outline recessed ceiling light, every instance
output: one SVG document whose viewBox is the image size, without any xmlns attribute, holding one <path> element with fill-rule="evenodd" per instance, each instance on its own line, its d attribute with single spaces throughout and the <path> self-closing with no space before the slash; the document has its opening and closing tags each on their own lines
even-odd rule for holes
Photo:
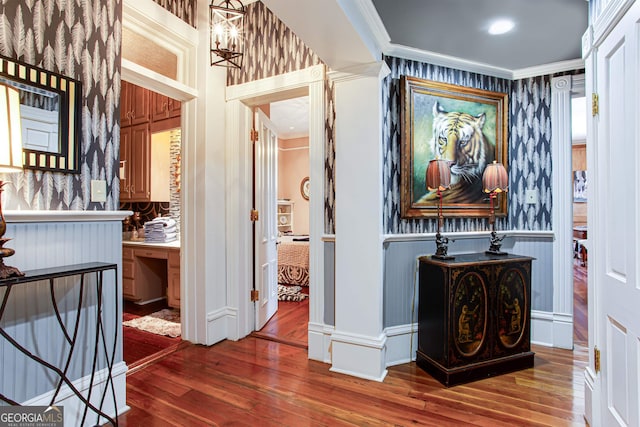
<svg viewBox="0 0 640 427">
<path fill-rule="evenodd" d="M 507 33 L 513 29 L 515 25 L 513 21 L 506 19 L 500 19 L 491 24 L 488 30 L 489 34 L 496 35 Z"/>
</svg>

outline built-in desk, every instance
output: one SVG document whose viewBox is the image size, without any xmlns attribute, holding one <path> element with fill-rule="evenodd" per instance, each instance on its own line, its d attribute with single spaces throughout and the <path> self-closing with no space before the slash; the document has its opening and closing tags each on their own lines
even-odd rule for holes
<svg viewBox="0 0 640 427">
<path fill-rule="evenodd" d="M 97 417 L 96 424 L 103 424 L 105 419 L 111 424 L 117 426 L 117 407 L 115 394 L 109 393 L 109 387 L 104 387 L 100 400 L 100 405 L 96 406 L 90 402 L 93 389 L 93 381 L 90 382 L 86 396 L 79 390 L 68 376 L 70 366 L 78 337 L 78 332 L 82 322 L 96 322 L 94 342 L 90 348 L 79 348 L 79 352 L 89 352 L 85 355 L 92 360 L 92 367 L 91 374 L 92 380 L 98 369 L 99 359 L 106 361 L 108 376 L 107 383 L 114 389 L 112 375 L 114 362 L 116 355 L 117 337 L 105 337 L 106 326 L 103 321 L 102 301 L 105 293 L 111 291 L 115 296 L 116 303 L 115 312 L 119 310 L 117 302 L 118 289 L 117 284 L 117 264 L 94 262 L 41 269 L 25 271 L 23 276 L 0 279 L 0 288 L 4 288 L 4 293 L 0 307 L 0 335 L 23 354 L 51 371 L 58 376 L 57 386 L 48 406 L 54 405 L 63 386 L 66 385 L 85 405 L 80 425 L 84 425 L 90 409 Z M 32 352 L 6 332 L 1 323 L 13 287 L 36 281 L 48 281 L 52 308 L 57 319 L 57 323 L 69 346 L 67 354 L 61 359 L 62 363 L 55 365 L 49 360 L 45 360 Z M 58 308 L 56 293 L 56 279 L 80 275 L 79 304 L 76 310 L 73 331 L 69 328 L 63 319 Z M 97 301 L 96 316 L 83 316 L 83 295 L 87 292 L 85 276 L 91 273 L 96 273 Z M 115 276 L 116 284 L 111 290 L 103 289 L 103 272 L 113 270 Z M 115 417 L 108 416 L 102 409 L 106 398 L 112 398 L 116 409 Z M 0 393 L 0 399 L 12 405 L 20 405 L 17 401 Z M 110 349 L 106 342 L 113 338 L 113 344 Z M 117 334 L 119 324 L 116 319 L 115 334 Z"/>
<path fill-rule="evenodd" d="M 180 309 L 180 249 L 179 242 L 163 243 L 149 243 L 142 241 L 123 241 L 123 295 L 125 299 L 141 304 L 152 302 L 166 297 L 168 306 Z"/>
</svg>

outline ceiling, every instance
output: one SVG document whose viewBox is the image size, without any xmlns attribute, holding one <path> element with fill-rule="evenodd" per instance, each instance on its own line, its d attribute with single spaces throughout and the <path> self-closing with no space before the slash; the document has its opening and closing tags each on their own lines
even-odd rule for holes
<svg viewBox="0 0 640 427">
<path fill-rule="evenodd" d="M 288 0 L 262 0 L 265 4 L 333 69 L 345 68 L 367 61 L 367 55 L 372 58 L 382 55 L 397 56 L 489 75 L 514 79 L 575 69 L 584 66 L 581 57 L 581 39 L 588 26 L 588 2 L 584 0 L 339 0 L 332 1 L 298 0 L 297 8 L 291 8 Z M 291 100 L 271 104 L 271 116 L 279 131 L 279 137 L 285 139 L 300 137 L 301 133 L 307 132 L 308 99 Z M 510 18 L 516 25 L 511 32 L 500 35 L 490 35 L 487 31 L 491 21 L 500 18 Z"/>
<path fill-rule="evenodd" d="M 588 2 L 583 0 L 371 0 L 388 34 L 391 44 L 452 57 L 508 70 L 517 70 L 581 58 L 581 39 L 588 26 Z M 516 24 L 513 30 L 502 35 L 490 35 L 487 30 L 494 20 L 509 18 Z"/>
</svg>

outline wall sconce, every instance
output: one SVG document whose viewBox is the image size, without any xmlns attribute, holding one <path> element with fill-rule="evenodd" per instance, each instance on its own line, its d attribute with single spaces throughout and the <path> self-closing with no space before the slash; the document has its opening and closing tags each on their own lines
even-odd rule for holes
<svg viewBox="0 0 640 427">
<path fill-rule="evenodd" d="M 450 161 L 442 159 L 435 159 L 429 161 L 426 173 L 426 186 L 429 191 L 436 191 L 439 200 L 438 205 L 438 223 L 436 237 L 436 253 L 431 257 L 446 260 L 454 259 L 454 257 L 447 255 L 449 239 L 441 235 L 440 231 L 443 225 L 442 202 L 442 191 L 447 190 L 450 186 L 450 180 L 451 176 L 450 169 Z"/>
<path fill-rule="evenodd" d="M 490 247 L 485 253 L 493 255 L 505 255 L 508 253 L 500 251 L 501 243 L 504 237 L 498 237 L 495 230 L 495 200 L 497 197 L 498 193 L 506 192 L 508 188 L 508 176 L 506 170 L 502 164 L 493 161 L 493 163 L 487 166 L 483 174 L 483 191 L 489 194 L 490 200 L 490 223 L 492 227 Z"/>
<path fill-rule="evenodd" d="M 22 142 L 20 110 L 20 104 L 19 91 L 15 88 L 0 84 L 0 172 L 4 173 L 21 172 L 23 165 Z M 1 202 L 2 188 L 6 182 L 0 181 L 0 278 L 5 278 L 25 275 L 21 271 L 14 267 L 6 266 L 2 258 L 8 257 L 14 254 L 16 250 L 9 248 L 4 248 L 3 245 L 11 239 L 3 237 L 7 227 L 5 219 L 2 213 Z"/>
<path fill-rule="evenodd" d="M 210 35 L 211 65 L 224 66 L 230 68 L 241 68 L 243 55 L 243 41 L 245 6 L 238 0 L 223 0 L 217 5 L 214 4 L 215 0 L 210 5 Z M 239 5 L 234 7 L 234 2 Z"/>
</svg>

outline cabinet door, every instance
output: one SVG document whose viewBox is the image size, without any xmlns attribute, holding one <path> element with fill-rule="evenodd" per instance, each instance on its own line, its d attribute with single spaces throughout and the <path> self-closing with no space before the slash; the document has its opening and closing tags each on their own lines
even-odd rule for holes
<svg viewBox="0 0 640 427">
<path fill-rule="evenodd" d="M 131 127 L 121 128 L 120 147 L 120 163 L 123 167 L 120 169 L 121 173 L 120 178 L 120 201 L 129 201 L 131 197 L 131 176 L 130 172 L 131 168 Z"/>
<path fill-rule="evenodd" d="M 495 351 L 497 356 L 529 350 L 529 320 L 530 304 L 529 300 L 530 286 L 530 272 L 524 263 L 513 263 L 507 265 L 497 273 L 496 296 L 496 325 L 496 346 Z"/>
<path fill-rule="evenodd" d="M 170 307 L 176 308 L 180 308 L 180 251 L 169 251 L 168 260 L 168 279 L 167 302 Z"/>
<path fill-rule="evenodd" d="M 154 92 L 152 95 L 152 108 L 151 112 L 153 121 L 163 120 L 169 117 L 169 97 Z"/>
<path fill-rule="evenodd" d="M 150 91 L 144 88 L 132 84 L 133 87 L 131 95 L 131 124 L 133 125 L 145 123 L 148 123 L 150 119 Z"/>
<path fill-rule="evenodd" d="M 121 128 L 127 126 L 131 125 L 130 113 L 131 111 L 132 84 L 125 81 L 121 81 L 120 109 L 120 114 Z"/>
<path fill-rule="evenodd" d="M 129 162 L 130 190 L 130 199 L 133 201 L 148 201 L 150 196 L 150 136 L 148 123 L 131 127 L 131 161 Z"/>
<path fill-rule="evenodd" d="M 489 275 L 485 268 L 463 267 L 452 270 L 453 284 L 450 295 L 451 301 L 451 327 L 450 340 L 454 343 L 450 347 L 450 367 L 464 365 L 472 361 L 490 358 L 490 351 L 487 342 L 489 338 L 490 304 Z"/>
</svg>

